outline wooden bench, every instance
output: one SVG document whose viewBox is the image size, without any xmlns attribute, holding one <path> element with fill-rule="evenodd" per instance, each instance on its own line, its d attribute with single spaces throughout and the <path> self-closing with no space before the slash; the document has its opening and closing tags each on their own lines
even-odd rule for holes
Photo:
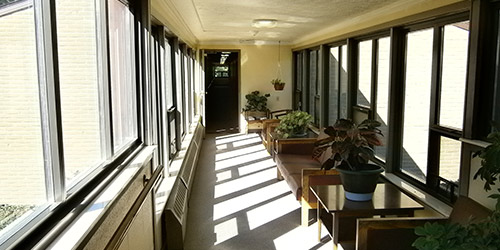
<svg viewBox="0 0 500 250">
<path fill-rule="evenodd" d="M 316 198 L 311 192 L 309 187 L 315 185 L 327 185 L 340 184 L 340 178 L 337 170 L 320 170 L 321 165 L 320 161 L 312 158 L 312 154 L 314 147 L 314 142 L 318 139 L 314 138 L 291 138 L 287 139 L 278 139 L 274 141 L 274 158 L 278 168 L 277 178 L 286 181 L 297 200 L 301 202 L 301 226 L 309 226 L 309 210 L 317 207 L 317 202 Z"/>
</svg>

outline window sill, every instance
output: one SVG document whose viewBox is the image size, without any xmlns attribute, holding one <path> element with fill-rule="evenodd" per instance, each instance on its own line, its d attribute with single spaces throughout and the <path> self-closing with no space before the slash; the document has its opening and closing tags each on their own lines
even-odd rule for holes
<svg viewBox="0 0 500 250">
<path fill-rule="evenodd" d="M 92 201 L 83 201 L 81 205 L 86 207 L 77 217 L 60 235 L 54 236 L 56 238 L 47 249 L 69 249 L 80 244 L 83 239 L 88 235 L 92 233 L 92 229 L 98 224 L 101 219 L 107 215 L 107 211 L 112 208 L 114 203 L 121 198 L 122 195 L 139 172 L 147 165 L 146 163 L 151 160 L 152 157 L 156 148 L 155 146 L 148 146 L 150 147 L 139 148 L 140 151 L 134 159 L 120 170 L 114 170 L 117 171 L 121 171 L 115 179 L 106 187 L 102 193 L 98 195 L 96 199 Z M 78 212 L 71 212 L 64 220 L 71 220 L 72 218 Z M 45 238 L 49 240 L 55 232 L 51 232 Z"/>
<path fill-rule="evenodd" d="M 414 199 L 430 207 L 441 214 L 445 216 L 449 216 L 451 212 L 452 207 L 439 200 L 433 196 L 420 189 L 409 183 L 397 176 L 391 173 L 383 173 L 384 177 L 391 183 L 402 189 L 404 191 Z"/>
</svg>

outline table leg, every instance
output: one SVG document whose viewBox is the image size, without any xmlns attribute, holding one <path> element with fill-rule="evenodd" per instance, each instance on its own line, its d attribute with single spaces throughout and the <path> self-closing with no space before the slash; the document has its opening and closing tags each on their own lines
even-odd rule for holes
<svg viewBox="0 0 500 250">
<path fill-rule="evenodd" d="M 333 218 L 332 225 L 332 240 L 334 245 L 334 249 L 337 249 L 337 246 L 339 242 L 339 213 L 332 213 L 332 220 Z"/>
<path fill-rule="evenodd" d="M 317 216 L 318 232 L 318 242 L 322 241 L 321 240 L 321 224 L 320 213 L 321 205 L 319 201 L 317 203 Z"/>
</svg>

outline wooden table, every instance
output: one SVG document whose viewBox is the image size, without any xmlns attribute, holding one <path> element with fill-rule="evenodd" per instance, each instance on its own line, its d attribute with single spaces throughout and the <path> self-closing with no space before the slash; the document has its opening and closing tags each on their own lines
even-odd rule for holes
<svg viewBox="0 0 500 250">
<path fill-rule="evenodd" d="M 352 243 L 356 238 L 356 219 L 377 216 L 395 216 L 414 217 L 414 210 L 423 209 L 424 207 L 403 193 L 392 184 L 381 183 L 377 185 L 375 192 L 371 201 L 360 202 L 347 200 L 345 197 L 342 185 L 334 185 L 312 186 L 311 189 L 318 201 L 317 211 L 318 225 L 318 237 L 321 238 L 321 222 L 323 222 L 333 240 L 335 250 L 340 242 Z"/>
</svg>

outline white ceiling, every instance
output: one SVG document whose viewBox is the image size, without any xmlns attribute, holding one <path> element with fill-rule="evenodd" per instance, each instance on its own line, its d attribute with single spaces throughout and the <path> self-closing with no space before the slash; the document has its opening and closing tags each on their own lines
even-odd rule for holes
<svg viewBox="0 0 500 250">
<path fill-rule="evenodd" d="M 176 15 L 178 20 L 174 24 L 189 34 L 195 43 L 203 44 L 218 43 L 242 43 L 256 40 L 271 42 L 281 41 L 285 43 L 295 43 L 302 38 L 316 34 L 333 26 L 348 22 L 357 22 L 363 17 L 372 13 L 383 14 L 385 10 L 398 11 L 405 11 L 404 8 L 409 8 L 416 3 L 420 5 L 431 2 L 447 2 L 440 0 L 429 1 L 425 0 L 152 0 L 153 15 L 157 18 L 172 23 L 167 15 Z M 256 28 L 252 26 L 252 19 L 274 19 L 278 20 L 277 26 L 273 28 Z"/>
</svg>

